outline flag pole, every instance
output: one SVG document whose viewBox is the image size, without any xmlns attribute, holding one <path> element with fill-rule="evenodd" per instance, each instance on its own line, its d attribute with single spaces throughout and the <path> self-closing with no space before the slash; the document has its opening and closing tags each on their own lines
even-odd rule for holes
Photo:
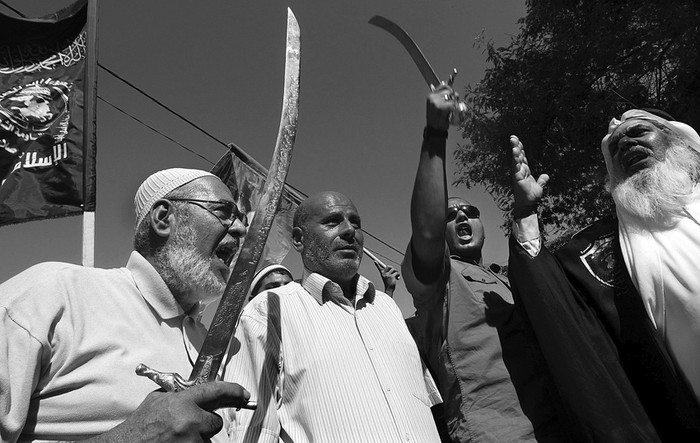
<svg viewBox="0 0 700 443">
<path fill-rule="evenodd" d="M 97 0 L 88 0 L 86 43 L 83 124 L 83 159 L 84 163 L 83 176 L 84 197 L 83 220 L 82 258 L 82 266 L 94 267 L 95 221 L 96 197 L 96 114 L 97 84 Z"/>
</svg>

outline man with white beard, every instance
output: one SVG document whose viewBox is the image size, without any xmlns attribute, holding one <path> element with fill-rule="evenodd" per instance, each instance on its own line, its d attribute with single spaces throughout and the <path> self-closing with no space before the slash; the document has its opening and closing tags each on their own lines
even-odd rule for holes
<svg viewBox="0 0 700 443">
<path fill-rule="evenodd" d="M 178 393 L 157 392 L 152 380 L 135 375 L 136 366 L 143 363 L 160 370 L 187 375 L 191 372 L 207 330 L 200 320 L 204 305 L 221 296 L 229 277 L 231 261 L 245 232 L 245 215 L 238 210 L 230 190 L 216 177 L 208 172 L 191 169 L 167 169 L 149 176 L 137 191 L 135 199 L 136 225 L 134 249 L 125 268 L 99 269 L 55 262 L 38 264 L 0 285 L 0 439 L 4 442 L 47 440 L 125 441 L 136 442 L 201 441 L 212 437 L 222 428 L 222 420 L 213 410 L 223 407 L 239 407 L 247 403 L 250 394 L 237 384 L 220 382 L 206 383 Z"/>
<path fill-rule="evenodd" d="M 536 212 L 548 177 L 543 174 L 537 180 L 531 174 L 522 143 L 515 136 L 511 137 L 513 164 L 514 222 L 510 245 L 509 275 L 517 305 L 529 320 L 545 357 L 554 387 L 562 401 L 561 413 L 570 420 L 579 441 L 700 441 L 700 287 L 700 186 L 700 137 L 690 126 L 673 120 L 665 113 L 631 110 L 611 122 L 601 145 L 608 172 L 608 188 L 615 202 L 616 218 L 599 221 L 576 234 L 568 244 L 552 255 L 541 243 Z"/>
</svg>

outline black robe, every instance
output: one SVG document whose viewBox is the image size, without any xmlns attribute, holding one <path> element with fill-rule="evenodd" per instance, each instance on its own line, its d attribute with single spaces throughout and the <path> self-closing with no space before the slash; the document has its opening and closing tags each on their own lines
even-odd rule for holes
<svg viewBox="0 0 700 443">
<path fill-rule="evenodd" d="M 700 441 L 700 408 L 687 380 L 681 374 L 658 335 L 628 274 L 620 250 L 616 220 L 596 222 L 579 233 L 553 256 L 545 247 L 533 259 L 511 235 L 510 244 L 509 276 L 516 305 L 532 328 L 541 349 L 562 405 L 561 418 L 572 427 L 574 439 L 578 441 L 613 442 Z"/>
</svg>

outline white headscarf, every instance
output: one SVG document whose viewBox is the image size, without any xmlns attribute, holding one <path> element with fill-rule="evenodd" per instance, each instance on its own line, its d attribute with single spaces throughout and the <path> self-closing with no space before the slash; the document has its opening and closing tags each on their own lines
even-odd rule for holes
<svg viewBox="0 0 700 443">
<path fill-rule="evenodd" d="M 643 110 L 634 109 L 626 111 L 622 116 L 620 120 L 612 118 L 609 124 L 607 135 L 602 139 L 601 146 L 605 160 L 608 173 L 612 174 L 612 161 L 608 147 L 610 138 L 618 127 L 623 123 L 629 120 L 645 120 L 655 122 L 669 129 L 683 140 L 693 149 L 700 152 L 700 135 L 690 126 L 684 123 L 676 121 L 670 121 L 656 115 Z"/>
<path fill-rule="evenodd" d="M 688 379 L 696 395 L 700 401 L 700 198 L 696 198 L 685 206 L 686 216 L 681 218 L 672 227 L 662 228 L 635 217 L 618 207 L 619 234 L 623 258 L 632 280 L 641 296 L 647 312 L 680 368 Z M 635 119 L 653 121 L 667 128 L 680 137 L 690 147 L 700 153 L 700 137 L 694 129 L 686 124 L 668 120 L 642 110 L 629 110 L 622 115 L 621 120 L 611 119 L 607 135 L 602 140 L 601 146 L 609 175 L 613 173 L 612 160 L 608 147 L 610 138 L 623 122 Z"/>
</svg>

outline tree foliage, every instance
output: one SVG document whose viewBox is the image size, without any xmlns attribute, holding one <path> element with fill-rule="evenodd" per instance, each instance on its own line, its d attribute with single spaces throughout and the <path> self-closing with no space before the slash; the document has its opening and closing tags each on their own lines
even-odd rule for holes
<svg viewBox="0 0 700 443">
<path fill-rule="evenodd" d="M 495 47 L 490 41 L 484 44 L 490 66 L 481 82 L 467 87 L 465 97 L 471 113 L 464 127 L 464 141 L 454 155 L 459 168 L 457 182 L 468 186 L 482 183 L 496 200 L 500 208 L 508 214 L 511 208 L 509 135 L 517 134 L 523 142 L 533 174 L 548 173 L 551 178 L 540 212 L 541 221 L 557 233 L 576 230 L 613 211 L 612 201 L 605 190 L 606 171 L 599 144 L 611 119 L 632 108 L 655 108 L 665 110 L 677 119 L 698 128 L 700 124 L 700 3 L 695 0 L 642 1 L 638 0 L 527 0 L 527 16 L 520 20 L 520 32 L 504 47 Z"/>
</svg>

